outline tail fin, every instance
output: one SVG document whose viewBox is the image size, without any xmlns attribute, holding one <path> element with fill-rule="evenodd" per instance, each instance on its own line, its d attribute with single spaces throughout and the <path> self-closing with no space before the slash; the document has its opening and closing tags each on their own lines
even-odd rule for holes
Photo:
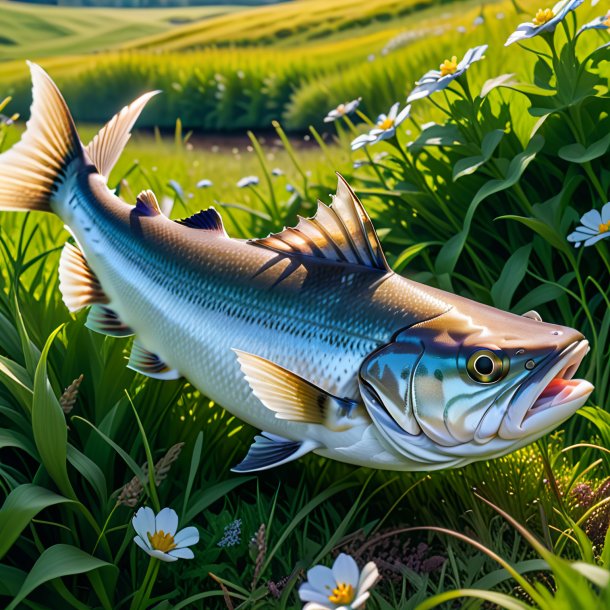
<svg viewBox="0 0 610 610">
<path fill-rule="evenodd" d="M 43 69 L 35 64 L 28 62 L 31 72 L 33 87 L 33 100 L 31 108 L 31 116 L 21 140 L 8 151 L 0 155 L 0 210 L 37 210 L 50 211 L 50 204 L 54 195 L 66 177 L 66 169 L 71 162 L 83 157 L 83 149 L 72 118 L 65 102 L 57 87 Z"/>
</svg>

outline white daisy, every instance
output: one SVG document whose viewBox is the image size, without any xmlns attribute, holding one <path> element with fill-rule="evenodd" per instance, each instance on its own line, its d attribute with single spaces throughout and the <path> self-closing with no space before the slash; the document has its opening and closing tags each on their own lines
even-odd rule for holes
<svg viewBox="0 0 610 610">
<path fill-rule="evenodd" d="M 236 183 L 239 188 L 243 188 L 251 186 L 255 186 L 259 184 L 259 179 L 257 176 L 251 175 L 250 176 L 246 176 L 242 178 Z"/>
<path fill-rule="evenodd" d="M 131 521 L 136 534 L 133 541 L 149 555 L 165 562 L 172 562 L 180 559 L 192 559 L 194 555 L 191 549 L 187 548 L 199 542 L 199 533 L 195 527 L 187 527 L 177 532 L 178 520 L 177 512 L 170 508 L 164 508 L 155 516 L 154 511 L 148 507 L 141 507 Z"/>
<path fill-rule="evenodd" d="M 400 103 L 396 102 L 391 108 L 387 115 L 383 114 L 379 115 L 375 127 L 368 132 L 357 137 L 352 141 L 351 146 L 352 150 L 356 150 L 364 146 L 377 143 L 392 137 L 396 134 L 396 129 L 403 121 L 407 119 L 410 113 L 411 107 L 409 104 L 398 113 Z"/>
<path fill-rule="evenodd" d="M 358 107 L 362 98 L 358 98 L 353 100 L 352 101 L 340 104 L 335 108 L 328 112 L 327 116 L 324 118 L 324 122 L 332 122 L 355 111 Z"/>
<path fill-rule="evenodd" d="M 354 559 L 350 556 L 342 553 L 334 561 L 332 568 L 318 565 L 307 571 L 307 581 L 300 586 L 299 593 L 301 600 L 307 602 L 302 610 L 355 610 L 363 607 L 370 594 L 368 590 L 374 585 L 378 578 L 379 574 L 376 564 L 372 562 L 366 563 L 361 573 Z"/>
<path fill-rule="evenodd" d="M 589 211 L 582 216 L 580 220 L 581 226 L 578 226 L 574 232 L 567 236 L 568 241 L 575 242 L 575 247 L 579 247 L 584 241 L 584 246 L 590 246 L 603 239 L 610 237 L 610 201 L 603 206 L 601 212 L 594 209 Z"/>
</svg>

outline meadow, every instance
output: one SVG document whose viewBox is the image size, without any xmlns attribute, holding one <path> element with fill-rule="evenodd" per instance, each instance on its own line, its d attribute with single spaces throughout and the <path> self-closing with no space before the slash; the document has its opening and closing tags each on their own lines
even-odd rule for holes
<svg viewBox="0 0 610 610">
<path fill-rule="evenodd" d="M 352 555 L 360 566 L 374 560 L 383 577 L 372 589 L 366 610 L 477 608 L 595 610 L 610 605 L 610 417 L 609 412 L 610 255 L 606 240 L 578 248 L 567 240 L 586 212 L 603 209 L 610 188 L 607 31 L 586 30 L 576 38 L 577 28 L 607 10 L 587 4 L 568 14 L 552 37 L 537 36 L 519 45 L 501 46 L 517 25 L 541 7 L 533 3 L 401 4 L 380 0 L 366 4 L 313 0 L 253 9 L 215 17 L 110 41 L 102 53 L 46 47 L 41 62 L 57 80 L 80 122 L 100 122 L 145 88 L 165 89 L 143 116 L 143 125 L 172 130 L 137 132 L 108 182 L 130 203 L 142 188 L 152 188 L 173 219 L 213 204 L 221 213 L 231 237 L 263 236 L 313 214 L 317 198 L 328 203 L 339 170 L 351 183 L 371 215 L 391 267 L 411 278 L 519 314 L 535 309 L 544 319 L 580 329 L 592 345 L 580 372 L 597 387 L 586 406 L 550 436 L 503 458 L 435 473 L 394 473 L 356 468 L 311 455 L 259 476 L 237 476 L 228 470 L 243 457 L 255 433 L 182 380 L 163 382 L 143 377 L 125 367 L 130 340 L 97 336 L 84 326 L 86 314 L 69 315 L 60 298 L 57 273 L 59 254 L 68 236 L 60 220 L 50 215 L 3 213 L 0 217 L 0 600 L 10 608 L 302 608 L 297 592 L 313 564 L 331 565 L 340 552 Z M 182 526 L 196 526 L 200 537 L 192 559 L 158 566 L 133 544 L 132 515 L 141 505 L 176 509 Z M 375 126 L 377 114 L 406 99 L 418 77 L 444 60 L 486 42 L 486 55 L 444 89 L 415 102 L 403 124 L 387 127 L 384 139 L 353 150 L 353 141 Z M 27 77 L 21 60 L 0 63 L 0 94 L 13 95 L 0 112 L 27 115 Z M 356 112 L 325 125 L 322 120 L 331 107 L 362 96 Z M 0 149 L 5 150 L 21 136 L 22 119 L 0 125 Z M 193 127 L 237 132 L 242 139 L 203 140 Z M 95 135 L 95 126 L 82 124 L 83 142 Z M 257 184 L 236 186 L 244 176 L 256 176 Z M 269 29 L 248 27 L 259 18 Z"/>
</svg>

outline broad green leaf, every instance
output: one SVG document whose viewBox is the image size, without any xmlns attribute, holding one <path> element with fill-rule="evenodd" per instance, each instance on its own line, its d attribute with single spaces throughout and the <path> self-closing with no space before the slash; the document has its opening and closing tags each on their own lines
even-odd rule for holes
<svg viewBox="0 0 610 610">
<path fill-rule="evenodd" d="M 191 460 L 183 504 L 181 516 L 181 521 L 183 521 L 185 516 L 196 474 L 199 468 L 203 444 L 203 433 L 200 431 L 197 436 L 193 450 Z"/>
<path fill-rule="evenodd" d="M 75 469 L 87 479 L 97 493 L 98 497 L 103 504 L 107 499 L 107 491 L 106 480 L 103 472 L 98 465 L 87 456 L 70 444 L 67 445 L 67 459 Z"/>
<path fill-rule="evenodd" d="M 532 245 L 529 244 L 516 250 L 510 257 L 506 263 L 498 279 L 491 289 L 491 295 L 495 306 L 501 309 L 508 310 L 510 306 L 514 293 L 523 279 L 526 273 L 529 261 Z"/>
<path fill-rule="evenodd" d="M 47 376 L 47 359 L 50 346 L 62 327 L 58 327 L 49 337 L 46 342 L 36 369 L 34 384 L 34 394 L 32 406 L 32 428 L 36 445 L 43 465 L 62 493 L 69 498 L 77 499 L 69 479 L 67 469 L 67 427 L 64 413 L 52 389 Z"/>
<path fill-rule="evenodd" d="M 427 146 L 452 146 L 464 143 L 463 137 L 457 126 L 450 124 L 441 125 L 441 124 L 432 123 L 427 126 L 424 126 L 420 134 L 416 140 L 409 145 L 409 150 L 413 153 L 419 152 L 423 148 Z"/>
<path fill-rule="evenodd" d="M 572 144 L 561 147 L 558 152 L 558 156 L 567 161 L 580 164 L 589 162 L 604 155 L 610 146 L 610 132 L 600 139 L 587 147 L 579 143 Z"/>
<path fill-rule="evenodd" d="M 26 572 L 14 567 L 5 565 L 0 565 L 0 596 L 5 596 L 14 597 L 18 592 L 22 584 L 26 577 Z"/>
<path fill-rule="evenodd" d="M 21 406 L 29 412 L 31 411 L 33 392 L 33 383 L 29 374 L 26 369 L 17 363 L 3 356 L 0 356 L 0 380 L 17 400 Z"/>
<path fill-rule="evenodd" d="M 72 575 L 85 573 L 104 567 L 115 567 L 108 563 L 96 558 L 73 546 L 62 544 L 57 544 L 45 550 L 38 559 L 28 574 L 19 591 L 6 610 L 13 610 L 34 590 L 41 585 L 54 579 Z"/>
<path fill-rule="evenodd" d="M 0 449 L 10 447 L 18 448 L 24 450 L 31 456 L 36 459 L 38 459 L 36 449 L 31 440 L 24 435 L 12 429 L 0 429 Z"/>
<path fill-rule="evenodd" d="M 481 187 L 470 204 L 465 217 L 463 229 L 448 241 L 439 253 L 436 262 L 436 274 L 452 273 L 466 241 L 472 221 L 480 203 L 491 195 L 507 189 L 515 185 L 519 180 L 527 167 L 544 145 L 544 138 L 537 134 L 532 137 L 524 151 L 513 158 L 510 163 L 504 179 L 498 179 L 490 180 Z"/>
<path fill-rule="evenodd" d="M 548 224 L 538 219 L 511 215 L 497 217 L 497 220 L 515 220 L 525 225 L 536 232 L 542 237 L 551 245 L 557 249 L 562 251 L 565 253 L 569 253 L 570 247 L 565 239 L 561 236 Z"/>
<path fill-rule="evenodd" d="M 72 502 L 73 501 L 42 487 L 28 483 L 18 486 L 9 494 L 0 509 L 0 559 L 5 555 L 33 518 L 42 510 L 55 504 Z"/>
<path fill-rule="evenodd" d="M 412 245 L 401 252 L 392 266 L 395 272 L 400 273 L 409 263 L 412 260 L 420 254 L 424 250 L 432 245 L 437 245 L 441 242 L 430 242 L 423 242 Z"/>
<path fill-rule="evenodd" d="M 517 313 L 524 313 L 530 310 L 535 309 L 541 305 L 559 298 L 566 293 L 558 286 L 550 284 L 543 284 L 535 288 L 518 302 L 513 309 Z"/>
<path fill-rule="evenodd" d="M 482 98 L 486 97 L 492 90 L 498 87 L 505 86 L 509 84 L 515 84 L 514 78 L 515 74 L 513 73 L 506 73 L 498 76 L 494 78 L 488 79 L 483 85 L 481 89 L 480 96 Z"/>
<path fill-rule="evenodd" d="M 594 584 L 600 587 L 605 588 L 610 585 L 610 571 L 607 569 L 581 561 L 576 561 L 571 564 L 572 569 L 578 572 Z"/>
<path fill-rule="evenodd" d="M 454 165 L 453 172 L 453 180 L 456 181 L 463 176 L 472 174 L 481 166 L 488 161 L 500 142 L 504 135 L 504 130 L 496 129 L 486 134 L 481 145 L 481 154 L 474 156 L 461 159 Z"/>
</svg>

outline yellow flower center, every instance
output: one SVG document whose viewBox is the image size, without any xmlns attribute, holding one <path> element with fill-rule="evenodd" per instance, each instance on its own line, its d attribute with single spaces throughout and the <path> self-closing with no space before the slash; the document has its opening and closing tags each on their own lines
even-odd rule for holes
<svg viewBox="0 0 610 610">
<path fill-rule="evenodd" d="M 336 110 L 339 114 L 343 114 L 345 111 L 345 104 L 342 103 L 337 106 Z"/>
<path fill-rule="evenodd" d="M 354 590 L 352 585 L 344 583 L 339 583 L 335 589 L 333 589 L 332 593 L 328 598 L 330 602 L 337 604 L 349 604 L 353 601 L 354 597 Z"/>
<path fill-rule="evenodd" d="M 153 549 L 161 551 L 166 552 L 170 551 L 176 547 L 173 536 L 169 533 L 165 534 L 163 530 L 160 530 L 152 535 L 148 532 L 147 534 L 149 541 Z"/>
<path fill-rule="evenodd" d="M 609 222 L 599 224 L 599 229 L 598 229 L 600 234 L 603 233 L 610 231 L 610 221 L 607 221 Z"/>
<path fill-rule="evenodd" d="M 539 9 L 535 16 L 533 20 L 533 24 L 538 27 L 548 22 L 555 16 L 552 9 L 546 8 L 548 9 Z"/>
<path fill-rule="evenodd" d="M 457 69 L 457 56 L 454 55 L 451 59 L 446 59 L 440 66 L 441 76 L 445 76 L 450 75 L 455 73 Z"/>
<path fill-rule="evenodd" d="M 387 130 L 393 127 L 394 123 L 394 119 L 387 117 L 384 120 L 378 123 L 377 127 L 383 130 Z"/>
<path fill-rule="evenodd" d="M 602 23 L 605 27 L 610 28 L 610 14 L 609 12 L 605 19 Z"/>
</svg>

